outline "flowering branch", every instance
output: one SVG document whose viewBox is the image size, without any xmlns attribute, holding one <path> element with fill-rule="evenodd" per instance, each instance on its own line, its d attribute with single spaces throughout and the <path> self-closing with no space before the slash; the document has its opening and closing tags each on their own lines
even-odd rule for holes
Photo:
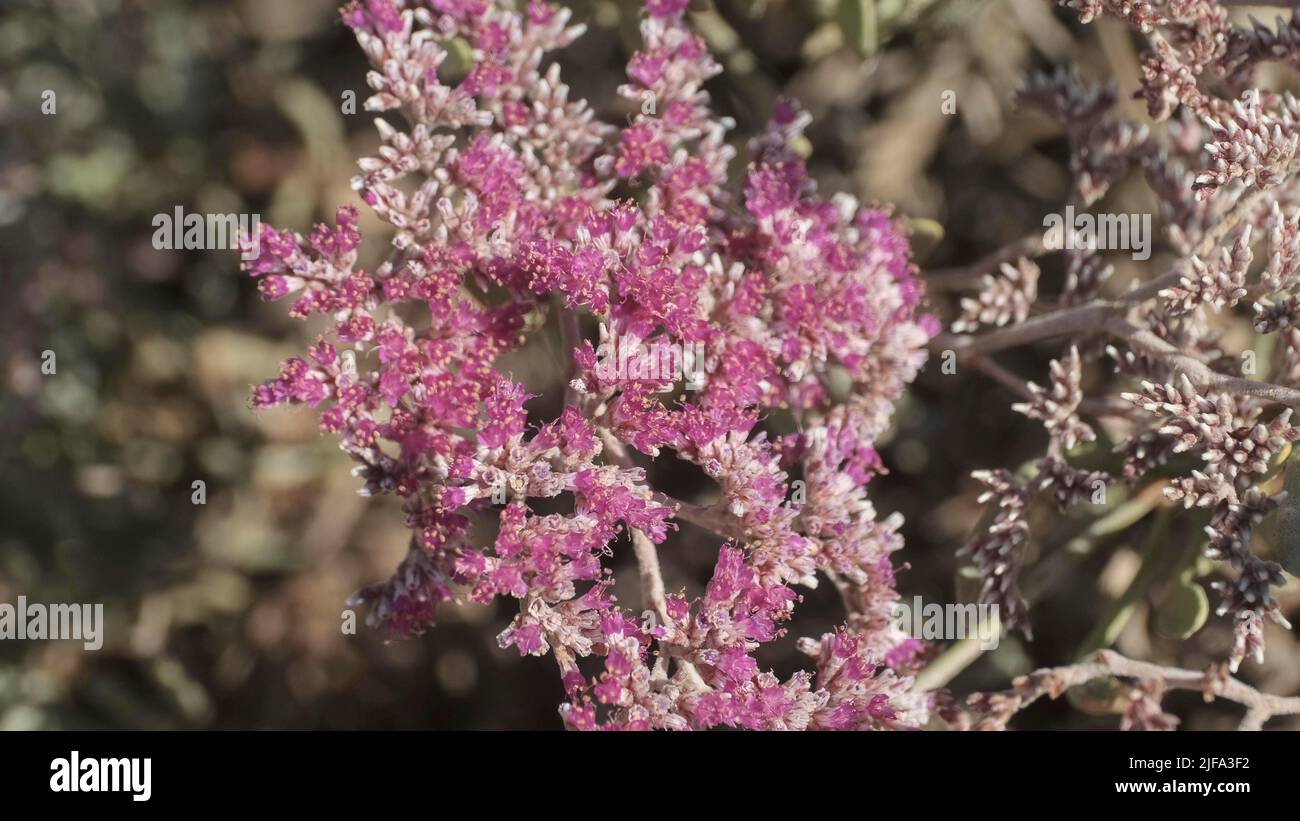
<svg viewBox="0 0 1300 821">
<path fill-rule="evenodd" d="M 1133 305 L 1158 296 L 1160 292 L 1178 283 L 1183 274 L 1180 268 L 1176 267 L 1112 300 L 1097 299 L 1081 305 L 1062 308 L 1027 319 L 1015 325 L 975 336 L 962 334 L 955 335 L 941 334 L 931 341 L 931 349 L 951 349 L 961 354 L 988 353 L 1059 336 L 1075 335 L 1102 330 L 1107 323 Z M 1192 257 L 1207 256 L 1227 234 L 1245 218 L 1259 209 L 1266 192 L 1258 191 L 1244 197 L 1221 219 L 1209 228 L 1192 253 Z"/>
<path fill-rule="evenodd" d="M 1020 397 L 1031 400 L 1034 396 L 1031 384 L 1022 379 L 990 358 L 977 354 L 972 354 L 968 358 L 972 366 Z M 1082 398 L 1078 408 L 1085 413 L 1094 416 L 1130 417 L 1133 412 L 1132 407 L 1126 403 L 1109 399 Z"/>
<path fill-rule="evenodd" d="M 865 485 L 882 467 L 872 444 L 888 427 L 891 407 L 922 365 L 936 321 L 918 311 L 923 298 L 905 235 L 886 211 L 861 207 L 849 197 L 821 198 L 794 146 L 810 119 L 791 104 L 779 103 L 771 125 L 749 145 L 749 167 L 737 185 L 729 179 L 732 122 L 713 113 L 703 84 L 722 69 L 684 19 L 686 0 L 647 0 L 642 41 L 618 93 L 641 111 L 623 126 L 601 123 L 585 101 L 574 99 L 548 54 L 583 34 L 565 11 L 544 2 L 353 0 L 342 14 L 371 63 L 369 111 L 401 111 L 408 129 L 376 120 L 383 144 L 352 182 L 362 201 L 395 229 L 391 259 L 372 272 L 357 269 L 358 214 L 348 207 L 308 237 L 264 226 L 259 257 L 246 265 L 267 299 L 297 294 L 291 313 L 332 317 L 331 333 L 253 392 L 255 407 L 298 403 L 320 408 L 322 426 L 356 462 L 364 493 L 397 494 L 416 539 L 391 580 L 360 592 L 372 626 L 402 636 L 432 627 L 443 602 L 518 600 L 518 614 L 497 638 L 523 655 L 555 654 L 567 696 L 559 714 L 571 729 L 692 729 L 723 725 L 761 729 L 852 729 L 920 726 L 929 714 L 929 698 L 907 687 L 920 645 L 889 620 L 899 517 L 876 520 Z M 803 586 L 816 585 L 818 573 L 836 573 L 854 607 L 837 630 L 798 642 L 814 665 L 783 680 L 760 666 L 754 652 L 785 634 Z M 557 323 L 565 360 L 564 406 L 557 419 L 534 421 L 526 406 L 532 398 L 498 363 L 550 317 Z M 659 561 L 680 521 L 694 522 L 721 540 L 712 578 L 695 593 L 666 591 Z M 699 466 L 723 491 L 714 507 L 689 504 L 652 487 L 633 450 L 650 460 L 676 458 Z M 649 620 L 618 604 L 607 558 L 628 533 Z M 802 433 L 771 439 L 756 426 L 773 412 L 789 413 L 804 424 Z M 453 39 L 471 46 L 469 74 L 453 80 L 440 71 Z M 530 500 L 571 498 L 572 514 L 539 515 Z M 787 470 L 802 471 L 809 498 L 796 504 Z M 497 536 L 480 544 L 474 520 L 496 518 Z M 832 371 L 851 380 L 847 398 L 827 390 Z M 600 327 L 599 347 L 581 337 L 584 316 Z"/>
<path fill-rule="evenodd" d="M 1178 720 L 1159 710 L 1159 698 L 1166 690 L 1188 690 L 1201 692 L 1206 702 L 1223 697 L 1248 708 L 1239 729 L 1258 730 L 1273 716 L 1300 714 L 1300 697 L 1284 697 L 1263 693 L 1227 675 L 1221 665 L 1199 672 L 1128 659 L 1112 650 L 1101 650 L 1091 660 L 1077 664 L 1039 670 L 1016 679 L 1008 691 L 970 696 L 964 708 L 956 707 L 944 717 L 960 729 L 1005 729 L 1007 722 L 1018 712 L 1045 695 L 1054 699 L 1071 688 L 1116 676 L 1133 680 L 1135 685 L 1124 694 L 1125 702 L 1124 729 L 1172 729 Z"/>
<path fill-rule="evenodd" d="M 1091 440 L 1091 428 L 1076 415 L 1096 399 L 1084 395 L 1083 362 L 1106 351 L 1122 378 L 1139 379 L 1143 390 L 1122 392 L 1119 397 L 1156 418 L 1118 414 L 1128 433 L 1115 449 L 1123 462 L 1122 479 L 1132 483 L 1182 452 L 1200 454 L 1201 467 L 1180 470 L 1164 490 L 1169 499 L 1211 511 L 1204 555 L 1225 563 L 1236 577 L 1212 582 L 1220 594 L 1219 614 L 1231 616 L 1234 639 L 1228 662 L 1234 672 L 1247 655 L 1263 660 L 1263 623 L 1288 624 L 1270 591 L 1284 582 L 1281 567 L 1249 550 L 1251 530 L 1285 502 L 1285 493 L 1272 494 L 1267 481 L 1298 435 L 1289 420 L 1300 399 L 1288 334 L 1275 380 L 1255 379 L 1254 350 L 1244 351 L 1237 373 L 1224 372 L 1232 358 L 1219 349 L 1208 315 L 1253 302 L 1255 332 L 1272 333 L 1300 323 L 1300 210 L 1296 203 L 1300 148 L 1300 102 L 1289 95 L 1251 86 L 1257 64 L 1269 61 L 1300 63 L 1300 16 L 1271 29 L 1257 23 L 1248 29 L 1234 27 L 1221 5 L 1205 0 L 1132 4 L 1097 0 L 1064 0 L 1086 23 L 1102 14 L 1124 19 L 1146 39 L 1139 93 L 1157 129 L 1128 122 L 1111 111 L 1117 98 L 1113 85 L 1086 85 L 1070 70 L 1033 78 L 1018 98 L 1022 104 L 1042 110 L 1061 124 L 1074 179 L 1066 210 L 1091 208 L 1128 170 L 1140 168 L 1157 200 L 1167 242 L 1179 260 L 1163 273 L 1109 300 L 1096 295 L 1107 268 L 1090 240 L 1081 249 L 1066 242 L 1066 280 L 1060 306 L 1043 310 L 1037 303 L 1038 266 L 1023 259 L 1018 266 L 1002 265 L 1003 277 L 983 274 L 978 295 L 963 298 L 951 332 L 931 339 L 930 350 L 951 351 L 1028 400 L 1011 408 L 1041 421 L 1048 435 L 1047 453 L 1022 472 L 975 471 L 994 516 L 960 553 L 970 556 L 984 583 L 980 601 L 1004 607 L 1004 623 L 1029 633 L 1017 579 L 1030 534 L 1028 509 L 1040 491 L 1051 489 L 1059 507 L 1103 494 L 1110 477 L 1069 463 L 1075 442 Z M 1069 353 L 1052 362 L 1048 386 L 1027 385 L 989 360 L 991 353 L 1062 336 L 1070 341 Z M 1260 237 L 1267 239 L 1267 263 L 1256 285 L 1248 282 Z M 988 324 L 998 327 L 983 333 L 968 333 Z"/>
</svg>

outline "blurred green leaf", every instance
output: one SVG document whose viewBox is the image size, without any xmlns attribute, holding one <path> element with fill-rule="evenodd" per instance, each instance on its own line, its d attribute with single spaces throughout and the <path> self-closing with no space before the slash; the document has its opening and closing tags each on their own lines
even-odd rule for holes
<svg viewBox="0 0 1300 821">
<path fill-rule="evenodd" d="M 1185 639 L 1193 635 L 1204 625 L 1209 613 L 1209 603 L 1208 598 L 1202 587 L 1193 581 L 1180 581 L 1172 586 L 1155 613 L 1155 629 L 1159 634 L 1168 638 Z"/>
<path fill-rule="evenodd" d="M 876 8 L 874 0 L 841 0 L 838 13 L 838 18 L 846 41 L 862 56 L 868 56 L 874 53 L 878 44 Z"/>
</svg>

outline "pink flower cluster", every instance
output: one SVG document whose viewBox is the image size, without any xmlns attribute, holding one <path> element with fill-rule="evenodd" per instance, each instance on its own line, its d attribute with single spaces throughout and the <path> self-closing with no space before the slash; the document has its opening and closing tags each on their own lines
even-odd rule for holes
<svg viewBox="0 0 1300 821">
<path fill-rule="evenodd" d="M 872 446 L 888 424 L 894 402 L 923 363 L 936 321 L 917 312 L 922 295 L 904 234 L 885 211 L 862 208 L 849 197 L 820 198 L 792 144 L 810 119 L 791 104 L 779 104 L 769 129 L 749 145 L 749 165 L 739 186 L 728 181 L 730 121 L 713 113 L 703 83 L 721 70 L 682 18 L 687 0 L 649 0 L 642 23 L 643 47 L 631 58 L 621 94 L 638 113 L 624 127 L 601 123 L 543 58 L 582 34 L 566 11 L 538 1 L 518 12 L 490 0 L 363 0 L 342 10 L 372 65 L 368 110 L 401 114 L 405 124 L 376 120 L 384 143 L 352 182 L 361 199 L 395 230 L 392 258 L 372 271 L 357 269 L 357 211 L 340 208 L 333 228 L 319 225 L 308 237 L 264 227 L 259 258 L 246 265 L 268 300 L 293 295 L 293 316 L 331 316 L 334 330 L 252 394 L 256 408 L 296 402 L 319 408 L 322 428 L 338 436 L 369 493 L 397 493 L 414 534 L 409 554 L 390 581 L 362 592 L 373 624 L 400 635 L 429 628 L 442 602 L 516 599 L 518 612 L 498 641 L 524 655 L 554 655 L 568 693 L 560 715 L 573 728 L 880 728 L 917 726 L 927 720 L 931 699 L 910 687 L 919 645 L 893 624 L 893 552 L 901 547 L 898 516 L 878 520 L 865 486 L 883 467 Z M 706 353 L 701 389 L 665 403 L 666 384 L 610 378 L 582 330 L 584 321 L 644 345 L 696 345 Z M 570 357 L 564 411 L 550 422 L 530 418 L 530 395 L 495 364 L 549 321 L 559 325 Z M 758 663 L 756 649 L 784 635 L 800 593 L 820 580 L 838 586 L 850 611 L 838 630 L 798 641 L 813 667 L 783 680 Z M 701 592 L 664 592 L 658 562 L 681 519 L 717 533 L 720 550 L 712 577 Z M 649 486 L 643 466 L 653 458 L 686 460 L 716 482 L 722 500 L 702 508 Z M 616 602 L 608 558 L 623 549 L 636 553 L 644 602 L 627 609 Z M 442 67 L 453 38 L 470 44 L 473 67 L 455 83 Z M 762 427 L 775 414 L 792 419 L 801 433 L 772 437 Z M 573 512 L 541 516 L 528 502 L 560 496 Z M 496 538 L 484 545 L 472 523 L 494 519 Z"/>
</svg>

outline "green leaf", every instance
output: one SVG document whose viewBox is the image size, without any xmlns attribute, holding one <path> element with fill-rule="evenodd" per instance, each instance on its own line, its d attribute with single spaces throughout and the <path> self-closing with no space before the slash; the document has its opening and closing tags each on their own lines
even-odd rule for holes
<svg viewBox="0 0 1300 821">
<path fill-rule="evenodd" d="M 1096 438 L 1091 441 L 1079 443 L 1066 454 L 1070 464 L 1083 470 L 1098 470 L 1116 474 L 1122 471 L 1123 460 L 1115 452 L 1115 441 L 1104 429 L 1095 429 Z"/>
<path fill-rule="evenodd" d="M 841 0 L 838 13 L 839 22 L 843 31 L 845 42 L 853 46 L 860 56 L 870 56 L 877 48 L 877 22 L 874 0 Z"/>
<path fill-rule="evenodd" d="M 1172 587 L 1157 610 L 1155 616 L 1155 628 L 1159 634 L 1168 638 L 1185 639 L 1196 633 L 1206 621 L 1209 613 L 1209 600 L 1201 585 L 1191 582 L 1179 581 Z"/>
<path fill-rule="evenodd" d="M 983 581 L 974 565 L 964 565 L 958 568 L 955 579 L 955 587 L 956 601 L 962 603 L 976 603 L 980 601 L 980 595 L 983 585 Z"/>
<path fill-rule="evenodd" d="M 914 256 L 919 260 L 923 259 L 939 245 L 944 236 L 943 226 L 938 222 L 929 218 L 915 217 L 909 218 L 905 217 L 901 221 L 909 233 Z"/>
</svg>

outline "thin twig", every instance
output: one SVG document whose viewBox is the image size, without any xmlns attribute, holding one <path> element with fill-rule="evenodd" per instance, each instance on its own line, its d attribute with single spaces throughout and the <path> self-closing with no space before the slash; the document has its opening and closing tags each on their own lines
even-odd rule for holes
<svg viewBox="0 0 1300 821">
<path fill-rule="evenodd" d="M 1031 401 L 1034 395 L 1027 382 L 988 357 L 977 355 L 970 357 L 970 364 L 1015 394 Z M 1085 414 L 1097 417 L 1105 416 L 1123 418 L 1131 417 L 1135 408 L 1131 404 L 1116 400 L 1084 398 L 1080 403 L 1079 408 Z"/>
<path fill-rule="evenodd" d="M 664 594 L 665 588 L 655 545 L 648 535 L 639 529 L 633 528 L 631 534 L 635 556 L 637 561 L 643 598 L 643 607 L 653 610 L 661 619 L 666 617 Z M 610 462 L 624 468 L 631 468 L 634 464 L 624 445 L 608 431 L 601 428 L 600 432 L 606 456 Z M 654 496 L 657 503 L 668 505 L 679 505 L 684 504 L 656 492 Z M 681 515 L 680 508 L 677 515 Z"/>
<path fill-rule="evenodd" d="M 1108 333 L 1127 342 L 1133 350 L 1164 360 L 1177 372 L 1185 374 L 1194 385 L 1237 394 L 1248 394 L 1292 407 L 1300 407 L 1300 391 L 1294 388 L 1232 376 L 1215 371 L 1202 361 L 1181 351 L 1170 343 L 1148 330 L 1138 328 L 1119 317 L 1107 318 L 1103 329 Z"/>
<path fill-rule="evenodd" d="M 986 354 L 1050 338 L 1096 331 L 1107 318 L 1117 313 L 1117 304 L 1105 301 L 1095 301 L 1079 306 L 1060 310 L 1030 318 L 1023 322 L 980 335 L 950 334 L 941 334 L 932 339 L 930 344 L 931 350 L 953 350 L 961 356 L 976 354 Z"/>
<path fill-rule="evenodd" d="M 655 544 L 641 529 L 632 528 L 631 533 L 634 553 L 638 566 L 643 606 L 654 611 L 659 619 L 667 621 L 665 586 Z M 667 643 L 661 643 L 661 653 L 652 672 L 653 681 L 667 680 L 669 658 L 672 657 L 683 676 L 683 685 L 695 690 L 706 691 L 710 689 L 692 662 L 676 653 L 677 647 Z M 700 507 L 674 498 L 659 492 L 653 492 L 656 503 L 677 508 L 675 517 L 684 519 L 707 529 L 714 530 L 710 509 Z M 633 462 L 624 445 L 609 430 L 599 429 L 607 458 L 612 462 L 626 468 L 632 466 Z"/>
<path fill-rule="evenodd" d="M 665 587 L 655 545 L 645 533 L 638 529 L 632 529 L 632 542 L 638 565 L 644 606 L 652 610 L 662 619 L 666 619 L 666 610 Z"/>
<path fill-rule="evenodd" d="M 1300 697 L 1284 697 L 1261 692 L 1238 680 L 1226 675 L 1220 666 L 1200 672 L 1129 659 L 1111 650 L 1101 650 L 1087 662 L 1039 670 L 1016 679 L 1011 690 L 989 695 L 978 694 L 968 701 L 973 707 L 990 706 L 994 726 L 1004 726 L 1007 719 L 1046 694 L 1054 699 L 1069 689 L 1097 680 L 1117 676 L 1144 682 L 1161 683 L 1166 689 L 1200 691 L 1207 702 L 1221 696 L 1248 708 L 1239 730 L 1258 730 L 1273 716 L 1300 714 Z"/>
<path fill-rule="evenodd" d="M 1043 232 L 1034 232 L 988 254 L 970 265 L 934 270 L 926 274 L 924 278 L 927 288 L 938 290 L 951 290 L 970 286 L 984 275 L 997 269 L 1004 263 L 1009 263 L 1023 256 L 1033 258 L 1042 255 L 1046 250 Z"/>
<path fill-rule="evenodd" d="M 580 347 L 582 340 L 579 316 L 574 310 L 562 306 L 557 300 L 558 323 L 561 335 L 562 355 L 566 364 L 565 371 L 565 406 L 578 404 L 577 392 L 572 383 L 577 374 L 577 364 L 573 354 L 574 349 Z"/>
</svg>

